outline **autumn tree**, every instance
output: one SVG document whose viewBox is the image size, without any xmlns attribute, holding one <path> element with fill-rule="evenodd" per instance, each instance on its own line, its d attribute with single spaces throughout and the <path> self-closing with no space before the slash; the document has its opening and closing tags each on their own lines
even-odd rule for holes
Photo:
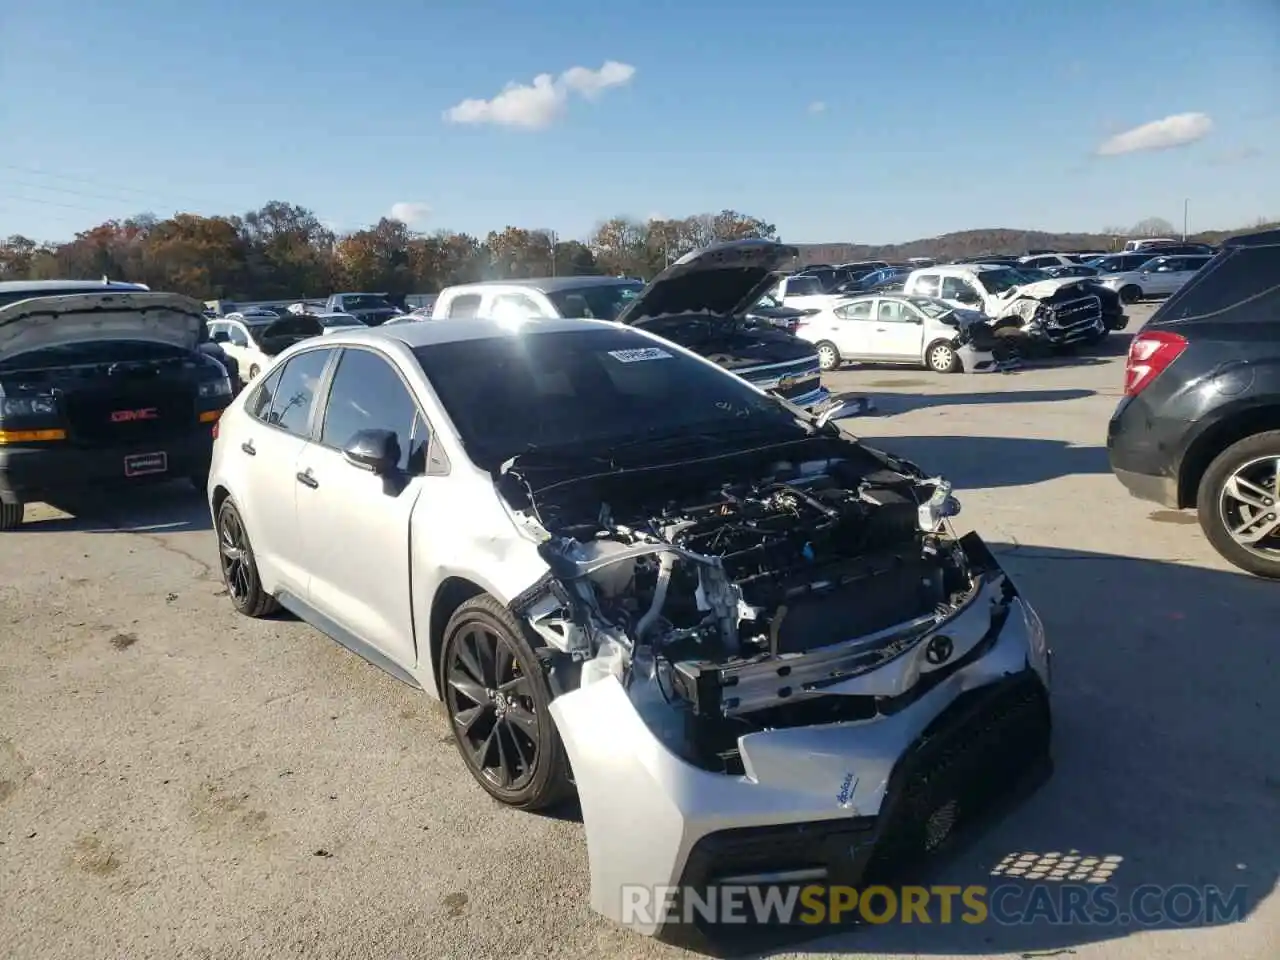
<svg viewBox="0 0 1280 960">
<path fill-rule="evenodd" d="M 351 290 L 376 291 L 398 294 L 415 293 L 417 284 L 414 270 L 414 260 L 410 248 L 413 238 L 404 222 L 383 217 L 374 227 L 348 234 L 337 242 L 336 253 L 341 272 L 342 285 Z"/>
<path fill-rule="evenodd" d="M 29 277 L 39 248 L 37 242 L 25 236 L 14 234 L 0 245 L 0 281 L 25 279 Z"/>
<path fill-rule="evenodd" d="M 490 272 L 495 279 L 512 278 L 525 278 L 546 276 L 554 272 L 552 238 L 544 231 L 534 231 L 507 225 L 502 231 L 490 232 L 485 241 L 490 260 Z"/>
</svg>

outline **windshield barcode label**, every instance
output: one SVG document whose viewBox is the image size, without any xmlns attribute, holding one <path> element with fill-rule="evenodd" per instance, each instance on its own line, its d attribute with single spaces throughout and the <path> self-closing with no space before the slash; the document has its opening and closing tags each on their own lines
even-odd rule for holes
<svg viewBox="0 0 1280 960">
<path fill-rule="evenodd" d="M 670 358 L 674 356 L 660 348 L 652 347 L 650 348 L 643 348 L 609 351 L 609 355 L 623 363 L 628 363 Z"/>
</svg>

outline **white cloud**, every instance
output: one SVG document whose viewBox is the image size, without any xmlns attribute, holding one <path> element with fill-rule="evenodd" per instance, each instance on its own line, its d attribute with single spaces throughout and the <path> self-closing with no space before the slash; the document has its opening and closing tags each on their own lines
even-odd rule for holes
<svg viewBox="0 0 1280 960">
<path fill-rule="evenodd" d="M 1098 156 L 1113 156 L 1138 152 L 1163 150 L 1186 145 L 1205 138 L 1213 129 L 1213 120 L 1204 113 L 1191 112 L 1173 115 L 1135 127 L 1109 137 L 1096 150 Z"/>
<path fill-rule="evenodd" d="M 573 67 L 563 73 L 560 78 L 561 84 L 568 89 L 577 92 L 590 99 L 596 98 L 606 89 L 627 84 L 633 77 L 636 71 L 634 66 L 614 61 L 607 61 L 597 72 L 583 67 Z"/>
<path fill-rule="evenodd" d="M 809 104 L 807 108 L 807 112 L 814 115 L 824 113 L 828 107 L 824 101 L 814 101 Z"/>
<path fill-rule="evenodd" d="M 391 219 L 399 220 L 409 226 L 419 226 L 429 218 L 431 211 L 430 207 L 427 203 L 408 201 L 395 202 L 390 209 L 389 214 Z"/>
<path fill-rule="evenodd" d="M 446 121 L 458 124 L 490 124 L 528 130 L 544 129 L 561 117 L 567 108 L 570 94 L 577 94 L 588 100 L 598 99 L 607 89 L 627 84 L 637 72 L 633 66 L 615 61 L 606 61 L 598 71 L 576 65 L 565 71 L 557 78 L 548 73 L 538 75 L 530 84 L 508 83 L 500 93 L 491 99 L 466 99 L 446 111 L 443 116 Z"/>
</svg>

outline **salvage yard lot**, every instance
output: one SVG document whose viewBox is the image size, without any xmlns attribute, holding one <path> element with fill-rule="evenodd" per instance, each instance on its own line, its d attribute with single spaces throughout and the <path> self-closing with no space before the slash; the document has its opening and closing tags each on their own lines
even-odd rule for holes
<svg viewBox="0 0 1280 960">
<path fill-rule="evenodd" d="M 30 958 L 179 957 L 671 957 L 679 953 L 597 919 L 586 906 L 587 862 L 580 823 L 502 809 L 483 796 L 457 758 L 445 720 L 432 703 L 295 621 L 247 621 L 223 597 L 206 508 L 186 486 L 175 485 L 77 511 L 29 508 L 27 525 L 0 542 L 0 956 Z M 1124 858 L 1112 881 L 1124 890 L 1143 883 L 1249 886 L 1249 916 L 1242 925 L 1160 932 L 1113 926 L 871 926 L 793 948 L 800 954 L 979 957 L 1061 951 L 1081 956 L 1248 958 L 1280 955 L 1275 869 L 1280 862 L 1280 717 L 1275 694 L 1280 587 L 1233 572 L 1208 548 L 1192 518 L 1131 500 L 1107 472 L 1104 428 L 1121 388 L 1125 334 L 1092 355 L 1003 375 L 942 377 L 904 369 L 849 369 L 828 378 L 834 389 L 872 392 L 882 409 L 849 429 L 954 480 L 964 507 L 958 526 L 980 530 L 1039 609 L 1055 645 L 1056 773 L 1049 785 L 940 866 L 931 883 L 991 883 L 989 869 L 1009 853 L 1067 852 Z"/>
</svg>

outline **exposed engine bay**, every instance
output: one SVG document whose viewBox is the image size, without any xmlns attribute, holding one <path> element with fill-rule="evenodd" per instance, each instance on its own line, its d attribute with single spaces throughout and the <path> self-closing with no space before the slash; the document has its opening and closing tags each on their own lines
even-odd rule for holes
<svg viewBox="0 0 1280 960">
<path fill-rule="evenodd" d="M 506 497 L 523 521 L 545 533 L 540 550 L 551 572 L 511 605 L 543 639 L 553 690 L 569 691 L 610 675 L 618 678 L 651 730 L 671 751 L 708 771 L 741 773 L 735 741 L 746 732 L 875 717 L 881 698 L 832 689 L 895 660 L 973 601 L 979 589 L 963 547 L 950 531 L 948 519 L 960 510 L 947 481 L 924 476 L 917 468 L 843 439 L 821 438 L 790 448 L 803 455 L 726 466 L 723 461 L 701 479 L 697 467 L 677 466 L 535 485 L 509 472 Z"/>
</svg>

